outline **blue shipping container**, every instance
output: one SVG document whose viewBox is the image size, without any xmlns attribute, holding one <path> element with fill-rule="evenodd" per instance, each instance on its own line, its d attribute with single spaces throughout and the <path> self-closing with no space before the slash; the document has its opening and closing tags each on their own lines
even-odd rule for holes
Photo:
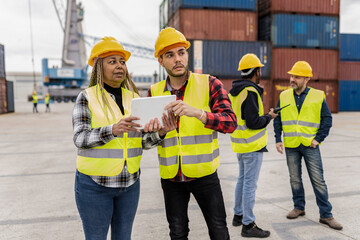
<svg viewBox="0 0 360 240">
<path fill-rule="evenodd" d="M 272 45 L 275 47 L 285 47 L 308 48 L 333 49 L 338 49 L 339 35 L 339 19 L 336 17 L 323 16 L 305 15 L 283 14 L 276 14 L 272 15 L 269 15 L 259 20 L 259 40 L 272 41 Z"/>
<path fill-rule="evenodd" d="M 13 112 L 15 111 L 14 96 L 14 83 L 11 81 L 6 81 L 7 89 L 7 112 L 10 113 L 8 112 Z"/>
<path fill-rule="evenodd" d="M 198 8 L 219 9 L 228 9 L 239 10 L 252 11 L 256 11 L 257 4 L 257 0 L 168 0 L 168 18 L 172 18 L 170 17 L 177 11 L 179 7 L 184 8 Z"/>
<path fill-rule="evenodd" d="M 4 78 L 6 77 L 5 66 L 5 58 L 4 45 L 0 44 L 0 78 Z"/>
<path fill-rule="evenodd" d="M 343 61 L 360 61 L 360 34 L 340 34 L 340 60 Z"/>
<path fill-rule="evenodd" d="M 271 74 L 271 46 L 269 42 L 247 42 L 235 41 L 195 40 L 191 42 L 191 46 L 189 49 L 189 70 L 196 72 L 200 72 L 218 77 L 219 78 L 240 78 L 241 76 L 239 71 L 237 70 L 239 62 L 243 55 L 249 53 L 253 53 L 257 55 L 264 66 L 261 70 L 263 79 L 270 78 Z"/>
<path fill-rule="evenodd" d="M 343 80 L 339 81 L 339 111 L 360 111 L 360 81 L 346 81 Z"/>
</svg>

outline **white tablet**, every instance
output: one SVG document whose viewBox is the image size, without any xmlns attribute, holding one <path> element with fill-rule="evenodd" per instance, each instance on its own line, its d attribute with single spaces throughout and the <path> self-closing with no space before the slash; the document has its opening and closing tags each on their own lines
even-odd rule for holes
<svg viewBox="0 0 360 240">
<path fill-rule="evenodd" d="M 155 118 L 159 118 L 158 119 L 163 126 L 162 117 L 163 113 L 167 114 L 167 111 L 164 110 L 165 106 L 174 101 L 176 101 L 176 96 L 174 95 L 167 95 L 165 96 L 146 97 L 140 98 L 136 98 L 132 99 L 131 106 L 131 116 L 138 117 L 141 119 L 139 120 L 134 121 L 142 126 L 141 129 L 143 129 L 146 123 L 149 123 L 149 121 Z"/>
</svg>

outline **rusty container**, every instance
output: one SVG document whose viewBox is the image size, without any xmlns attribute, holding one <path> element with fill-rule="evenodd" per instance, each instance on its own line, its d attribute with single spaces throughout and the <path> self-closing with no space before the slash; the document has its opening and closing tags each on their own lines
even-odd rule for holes
<svg viewBox="0 0 360 240">
<path fill-rule="evenodd" d="M 339 16 L 340 12 L 340 0 L 258 0 L 258 12 L 260 16 L 262 16 L 271 13 L 288 13 L 309 14 L 324 15 Z"/>
<path fill-rule="evenodd" d="M 321 80 L 317 81 L 313 80 L 308 81 L 308 86 L 317 89 L 324 91 L 326 97 L 326 101 L 328 105 L 331 112 L 336 114 L 339 110 L 339 81 L 329 80 Z M 274 105 L 276 105 L 279 99 L 279 96 L 281 92 L 289 88 L 290 88 L 289 81 L 290 80 L 273 80 Z"/>
<path fill-rule="evenodd" d="M 0 78 L 0 114 L 6 113 L 7 111 L 7 101 L 6 84 L 6 79 L 4 78 Z"/>
<path fill-rule="evenodd" d="M 306 49 L 302 49 L 280 48 L 272 48 L 272 79 L 289 79 L 290 75 L 286 73 L 291 69 L 295 62 L 300 61 L 307 61 L 311 65 L 313 72 L 313 80 L 338 80 L 339 58 L 339 50 Z"/>
<path fill-rule="evenodd" d="M 340 81 L 343 80 L 360 81 L 360 62 L 340 62 L 339 65 L 339 79 Z"/>
<path fill-rule="evenodd" d="M 257 41 L 257 16 L 256 12 L 240 11 L 217 10 L 211 9 L 182 9 L 180 8 L 168 22 L 168 26 L 175 28 L 184 34 L 188 40 L 196 39 L 203 40 L 221 40 L 244 41 Z"/>
</svg>

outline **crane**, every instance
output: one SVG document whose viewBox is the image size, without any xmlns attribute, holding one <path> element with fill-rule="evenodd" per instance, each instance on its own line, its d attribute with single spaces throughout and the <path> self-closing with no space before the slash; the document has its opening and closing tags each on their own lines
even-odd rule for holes
<svg viewBox="0 0 360 240">
<path fill-rule="evenodd" d="M 67 0 L 66 8 L 64 5 L 62 0 L 53 0 L 53 4 L 61 27 L 64 33 L 63 48 L 61 62 L 61 67 L 54 66 L 49 68 L 49 58 L 42 58 L 42 75 L 44 86 L 48 87 L 48 91 L 52 99 L 58 102 L 67 102 L 71 101 L 75 102 L 77 96 L 80 91 L 88 86 L 87 69 L 88 69 L 85 44 L 92 46 L 102 38 L 83 34 L 82 23 L 84 15 L 84 10 L 81 2 L 77 4 L 75 0 Z M 153 49 L 122 42 L 122 45 L 131 52 L 133 56 L 155 60 Z"/>
</svg>

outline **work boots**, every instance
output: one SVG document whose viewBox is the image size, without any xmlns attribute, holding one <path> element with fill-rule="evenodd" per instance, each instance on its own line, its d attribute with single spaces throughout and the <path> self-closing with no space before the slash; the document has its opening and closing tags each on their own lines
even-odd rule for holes
<svg viewBox="0 0 360 240">
<path fill-rule="evenodd" d="M 255 222 L 253 222 L 247 225 L 243 225 L 241 235 L 242 237 L 246 237 L 251 238 L 251 237 L 258 238 L 266 238 L 270 236 L 270 232 L 265 230 L 263 230 L 257 226 Z"/>
<path fill-rule="evenodd" d="M 289 219 L 295 219 L 300 216 L 304 216 L 305 215 L 305 211 L 304 210 L 300 210 L 295 208 L 289 212 L 286 217 Z"/>
<path fill-rule="evenodd" d="M 234 215 L 234 217 L 232 223 L 233 226 L 238 226 L 242 225 L 242 221 L 243 217 L 242 215 L 238 216 L 240 215 Z"/>
<path fill-rule="evenodd" d="M 331 228 L 338 230 L 340 230 L 344 227 L 332 217 L 328 217 L 330 218 L 321 218 L 320 217 L 319 222 L 327 225 Z"/>
</svg>

